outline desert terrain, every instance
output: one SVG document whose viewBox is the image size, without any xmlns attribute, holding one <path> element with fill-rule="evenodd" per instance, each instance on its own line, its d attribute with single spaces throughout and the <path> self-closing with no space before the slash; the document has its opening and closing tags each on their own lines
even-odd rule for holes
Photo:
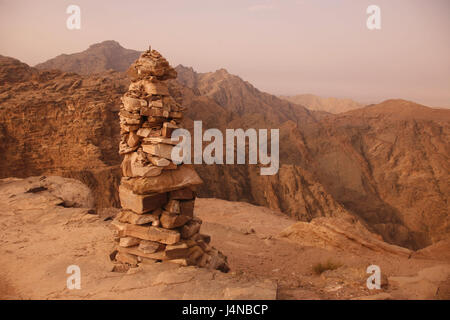
<svg viewBox="0 0 450 320">
<path fill-rule="evenodd" d="M 425 252 L 412 252 L 406 249 L 384 243 L 375 235 L 356 233 L 357 227 L 345 231 L 342 221 L 331 218 L 318 218 L 301 226 L 294 220 L 279 212 L 245 203 L 213 199 L 197 199 L 195 213 L 204 220 L 203 231 L 212 235 L 212 245 L 218 247 L 227 255 L 231 271 L 226 273 L 193 267 L 183 267 L 167 262 L 144 264 L 125 273 L 112 272 L 113 264 L 108 257 L 113 247 L 111 219 L 119 211 L 114 208 L 105 208 L 97 212 L 90 207 L 94 200 L 91 191 L 79 181 L 55 176 L 39 176 L 23 179 L 8 178 L 0 181 L 1 217 L 1 254 L 0 293 L 2 299 L 449 299 L 450 260 L 448 246 Z M 382 289 L 369 291 L 366 286 L 366 267 L 372 264 L 378 264 L 382 271 Z M 80 265 L 82 277 L 81 290 L 68 290 L 66 268 L 71 265 Z M 314 271 L 314 265 L 331 261 L 337 265 L 336 270 L 326 270 L 320 274 Z M 329 226 L 328 232 L 322 233 L 324 226 Z"/>
<path fill-rule="evenodd" d="M 280 128 L 280 170 L 276 176 L 260 176 L 258 165 L 195 165 L 196 170 L 204 182 L 198 189 L 195 214 L 203 220 L 202 231 L 211 236 L 211 243 L 228 257 L 230 272 L 224 273 L 192 267 L 183 268 L 167 262 L 142 265 L 125 273 L 114 272 L 110 258 L 113 233 L 111 222 L 120 207 L 117 189 L 120 181 L 119 128 L 118 114 L 120 101 L 130 82 L 124 71 L 140 54 L 111 40 L 90 46 L 85 52 L 62 55 L 33 67 L 13 58 L 0 56 L 0 254 L 0 297 L 5 298 L 34 299 L 251 299 L 449 299 L 450 278 L 449 161 L 450 110 L 432 108 L 402 99 L 393 99 L 367 106 L 340 99 L 306 100 L 281 98 L 261 91 L 248 82 L 224 69 L 205 73 L 180 65 L 176 69 L 179 77 L 168 84 L 171 95 L 188 110 L 182 126 L 192 131 L 194 120 L 202 120 L 205 128 Z M 81 290 L 71 291 L 66 288 L 66 267 L 74 264 L 80 266 L 83 274 Z M 366 286 L 368 265 L 379 265 L 383 274 L 382 290 L 369 290 Z"/>
</svg>

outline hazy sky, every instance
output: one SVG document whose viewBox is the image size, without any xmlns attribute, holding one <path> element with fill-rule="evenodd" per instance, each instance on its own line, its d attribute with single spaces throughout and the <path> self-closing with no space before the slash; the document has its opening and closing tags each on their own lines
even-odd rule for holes
<svg viewBox="0 0 450 320">
<path fill-rule="evenodd" d="M 129 49 L 144 50 L 150 44 L 168 58 L 172 65 L 183 64 L 203 73 L 224 68 L 248 81 L 261 90 L 276 94 L 312 93 L 324 96 L 347 97 L 364 102 L 376 102 L 389 98 L 404 98 L 431 106 L 450 107 L 450 0 L 294 0 L 290 1 L 240 0 L 196 0 L 174 1 L 169 0 L 125 1 L 66 1 L 62 0 L 46 1 L 0 0 L 0 54 L 15 57 L 31 65 L 42 62 L 59 54 L 83 51 L 91 44 L 107 40 L 116 40 Z M 81 7 L 81 30 L 68 30 L 66 9 L 71 3 Z M 368 30 L 366 8 L 373 3 L 381 8 L 381 30 Z"/>
</svg>

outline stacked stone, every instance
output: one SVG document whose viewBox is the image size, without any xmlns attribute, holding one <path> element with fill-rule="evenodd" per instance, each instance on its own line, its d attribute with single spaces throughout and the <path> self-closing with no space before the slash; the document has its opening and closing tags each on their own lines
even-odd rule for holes
<svg viewBox="0 0 450 320">
<path fill-rule="evenodd" d="M 119 115 L 120 119 L 121 137 L 119 152 L 124 158 L 121 166 L 122 176 L 119 193 L 122 209 L 113 222 L 116 229 L 116 240 L 118 244 L 113 256 L 114 260 L 119 264 L 126 267 L 135 266 L 142 262 L 169 261 L 186 266 L 192 265 L 228 271 L 226 257 L 220 252 L 209 245 L 210 237 L 199 232 L 202 221 L 194 215 L 195 192 L 193 188 L 202 182 L 191 165 L 183 164 L 178 165 L 171 161 L 172 148 L 177 144 L 171 140 L 172 131 L 180 127 L 183 109 L 169 94 L 167 80 L 176 78 L 177 74 L 162 55 L 156 51 L 149 49 L 129 68 L 128 75 L 132 82 L 123 97 Z"/>
</svg>

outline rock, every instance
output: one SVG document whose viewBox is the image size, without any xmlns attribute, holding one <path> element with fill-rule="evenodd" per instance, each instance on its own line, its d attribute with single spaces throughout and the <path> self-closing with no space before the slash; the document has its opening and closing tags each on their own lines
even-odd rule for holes
<svg viewBox="0 0 450 320">
<path fill-rule="evenodd" d="M 178 126 L 169 122 L 164 122 L 163 124 L 161 133 L 163 137 L 171 138 L 172 134 L 173 131 L 179 128 L 178 127 Z"/>
<path fill-rule="evenodd" d="M 139 244 L 141 240 L 137 238 L 131 237 L 122 237 L 124 238 L 120 238 L 119 246 L 124 247 L 130 247 L 134 246 L 139 245 Z"/>
<path fill-rule="evenodd" d="M 201 234 L 202 233 L 197 233 L 192 236 L 191 239 L 195 241 L 202 241 L 209 245 L 211 238 L 209 235 Z"/>
<path fill-rule="evenodd" d="M 180 210 L 181 215 L 185 215 L 191 217 L 193 217 L 195 202 L 194 200 L 191 200 L 187 201 L 181 201 L 179 202 Z M 171 201 L 173 200 L 169 200 L 169 202 Z"/>
<path fill-rule="evenodd" d="M 224 256 L 221 252 L 214 248 L 208 252 L 209 257 L 207 261 L 206 262 L 206 267 L 212 269 L 216 269 L 226 273 L 227 271 L 228 273 L 229 269 L 226 256 Z"/>
<path fill-rule="evenodd" d="M 119 195 L 122 207 L 125 209 L 129 209 L 139 214 L 145 213 L 159 208 L 164 205 L 167 201 L 167 193 L 158 193 L 142 195 L 136 194 L 125 186 L 120 184 L 119 189 Z"/>
<path fill-rule="evenodd" d="M 138 249 L 145 253 L 153 253 L 157 251 L 162 250 L 164 249 L 164 245 L 163 245 L 158 242 L 146 240 L 140 240 L 139 246 Z"/>
<path fill-rule="evenodd" d="M 168 201 L 164 208 L 168 213 L 173 214 L 180 214 L 181 212 L 180 207 L 180 203 L 178 200 L 174 200 L 172 199 Z"/>
<path fill-rule="evenodd" d="M 182 164 L 177 170 L 171 170 L 163 171 L 162 174 L 152 179 L 136 178 L 128 179 L 126 180 L 122 179 L 122 184 L 132 189 L 134 193 L 139 194 L 158 193 L 171 191 L 185 187 L 189 187 L 201 184 L 202 181 L 191 165 Z"/>
<path fill-rule="evenodd" d="M 169 160 L 164 158 L 152 156 L 149 156 L 148 158 L 150 162 L 156 166 L 164 167 L 169 166 L 172 162 Z"/>
<path fill-rule="evenodd" d="M 137 214 L 130 210 L 121 210 L 121 211 L 116 217 L 116 218 L 119 222 L 140 225 L 151 223 L 159 220 L 159 217 L 162 211 L 161 209 L 157 209 L 150 213 Z"/>
<path fill-rule="evenodd" d="M 133 131 L 132 130 L 129 134 L 128 138 L 127 143 L 129 147 L 134 147 L 138 145 L 140 140 L 139 136 Z"/>
<path fill-rule="evenodd" d="M 194 219 L 185 224 L 181 229 L 181 238 L 185 239 L 189 239 L 190 238 L 195 234 L 199 232 L 200 228 L 202 223 L 200 219 L 196 218 L 194 218 Z"/>
<path fill-rule="evenodd" d="M 187 259 L 189 256 L 189 246 L 184 242 L 176 244 L 166 246 L 165 251 L 166 256 L 170 259 Z"/>
<path fill-rule="evenodd" d="M 171 214 L 165 211 L 164 211 L 161 216 L 160 218 L 160 222 L 163 228 L 171 229 L 183 226 L 184 225 L 189 221 L 193 218 L 192 217 L 184 215 L 175 214 Z"/>
<path fill-rule="evenodd" d="M 121 165 L 122 171 L 123 176 L 128 177 L 151 177 L 160 175 L 162 171 L 162 168 L 156 166 L 150 165 L 144 165 L 139 159 L 139 155 L 136 151 L 125 155 L 124 159 Z"/>
<path fill-rule="evenodd" d="M 159 137 L 155 136 L 153 137 L 149 137 L 144 139 L 144 143 L 145 142 L 148 144 L 160 144 L 177 145 L 180 141 L 181 140 L 177 140 L 173 141 L 171 138 Z"/>
<path fill-rule="evenodd" d="M 132 266 L 136 266 L 138 263 L 138 258 L 134 255 L 127 252 L 124 252 L 119 249 L 119 252 L 117 253 L 115 258 L 117 262 L 125 263 L 130 265 Z M 122 248 L 121 246 L 120 248 Z"/>
<path fill-rule="evenodd" d="M 182 200 L 190 200 L 194 198 L 194 194 L 192 190 L 189 188 L 183 188 L 181 189 L 175 190 L 170 192 L 169 195 L 169 199 Z"/>
<path fill-rule="evenodd" d="M 156 83 L 151 82 L 144 80 L 143 80 L 142 84 L 144 88 L 146 93 L 150 95 L 169 95 L 167 84 L 162 82 Z"/>
<path fill-rule="evenodd" d="M 143 151 L 152 155 L 159 157 L 165 158 L 170 160 L 173 148 L 173 145 L 163 144 L 145 144 L 147 145 L 142 145 Z"/>
<path fill-rule="evenodd" d="M 178 231 L 172 230 L 151 226 L 146 227 L 142 226 L 127 224 L 124 229 L 123 234 L 126 236 L 130 236 L 145 240 L 156 241 L 165 244 L 173 244 L 179 242 L 180 238 L 180 234 Z"/>
<path fill-rule="evenodd" d="M 147 102 L 143 99 L 139 99 L 128 96 L 125 93 L 125 95 L 121 97 L 124 109 L 129 112 L 139 112 L 141 108 L 147 106 Z"/>
<path fill-rule="evenodd" d="M 172 149 L 179 143 L 171 139 L 172 131 L 176 129 L 185 108 L 181 107 L 175 99 L 170 96 L 166 81 L 177 74 L 157 51 L 149 51 L 143 53 L 140 57 L 128 70 L 128 74 L 132 80 L 128 91 L 122 99 L 123 104 L 119 112 L 121 128 L 120 133 L 119 154 L 125 154 L 121 165 L 122 176 L 119 192 L 120 201 L 123 208 L 113 225 L 117 229 L 113 237 L 119 244 L 118 252 L 124 257 L 137 256 L 140 263 L 143 259 L 158 260 L 171 260 L 182 265 L 200 265 L 225 271 L 228 267 L 220 252 L 215 251 L 199 236 L 198 241 L 190 240 L 179 243 L 182 233 L 187 238 L 192 237 L 199 232 L 201 222 L 198 218 L 193 223 L 195 195 L 189 187 L 203 183 L 191 165 L 179 165 L 171 161 Z M 166 197 L 172 191 L 170 200 Z M 206 256 L 204 251 L 211 253 Z"/>
<path fill-rule="evenodd" d="M 139 257 L 143 257 L 148 259 L 161 260 L 167 260 L 167 258 L 165 255 L 164 251 L 159 251 L 152 253 L 146 253 L 140 250 L 139 249 L 139 248 L 135 246 L 136 247 L 130 247 L 126 248 L 122 247 L 118 247 L 119 254 L 123 253 Z"/>
</svg>

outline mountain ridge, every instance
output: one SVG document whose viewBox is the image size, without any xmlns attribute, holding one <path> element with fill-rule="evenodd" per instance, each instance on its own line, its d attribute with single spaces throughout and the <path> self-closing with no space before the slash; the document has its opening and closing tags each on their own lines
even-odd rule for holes
<svg viewBox="0 0 450 320">
<path fill-rule="evenodd" d="M 420 248 L 448 237 L 450 229 L 446 203 L 450 190 L 448 183 L 449 131 L 450 111 L 444 110 L 438 111 L 403 100 L 388 100 L 380 104 L 335 115 L 312 111 L 258 90 L 249 83 L 223 70 L 198 75 L 193 68 L 178 67 L 179 80 L 169 83 L 171 94 L 188 108 L 184 127 L 192 129 L 192 120 L 202 120 L 205 128 L 280 128 L 280 171 L 278 175 L 264 178 L 259 176 L 257 166 L 197 165 L 197 170 L 206 183 L 200 187 L 199 195 L 230 200 L 240 200 L 281 210 L 286 214 L 304 222 L 316 217 L 344 214 L 360 219 L 388 242 L 412 248 Z M 118 123 L 115 119 L 120 95 L 129 83 L 123 73 L 111 72 L 100 75 L 79 75 L 57 71 L 39 71 L 33 68 L 24 70 L 31 75 L 19 84 L 11 75 L 25 66 L 16 61 L 5 60 L 0 69 L 0 78 L 10 79 L 0 93 L 0 102 L 2 106 L 0 134 L 6 161 L 0 162 L 0 176 L 40 174 L 47 172 L 55 172 L 87 182 L 101 199 L 100 206 L 108 203 L 117 205 L 116 185 L 117 179 L 115 173 L 120 162 L 116 149 L 118 142 Z M 78 134 L 77 140 L 67 135 L 60 121 L 73 122 L 75 116 L 76 121 L 72 127 Z M 42 144 L 51 146 L 52 152 L 42 153 Z M 59 145 L 67 145 L 62 154 L 70 157 L 62 157 L 58 152 Z M 11 120 L 11 114 L 25 114 L 26 118 L 14 116 Z M 45 121 L 39 118 L 40 114 L 46 115 Z M 89 123 L 97 123 L 92 129 Z M 85 150 L 85 155 L 76 150 Z M 49 157 L 52 161 L 42 162 Z"/>
<path fill-rule="evenodd" d="M 111 70 L 123 72 L 128 68 L 130 64 L 138 58 L 141 52 L 135 50 L 123 48 L 117 41 L 112 40 L 108 40 L 100 43 L 93 44 L 87 49 L 83 51 L 71 54 L 62 54 L 37 65 L 34 67 L 41 70 L 50 69 L 56 69 L 68 72 L 73 72 L 84 75 L 96 73 L 100 73 L 106 71 Z"/>
</svg>

